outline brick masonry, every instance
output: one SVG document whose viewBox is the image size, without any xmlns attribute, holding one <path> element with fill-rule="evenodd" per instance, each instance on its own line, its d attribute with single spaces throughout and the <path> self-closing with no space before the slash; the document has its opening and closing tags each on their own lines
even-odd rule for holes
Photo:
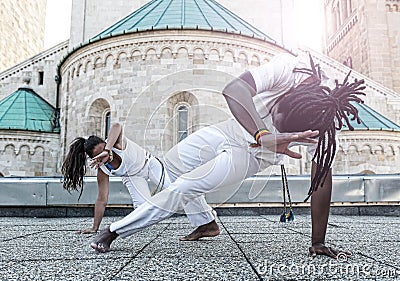
<svg viewBox="0 0 400 281">
<path fill-rule="evenodd" d="M 348 62 L 351 57 L 352 68 L 391 89 L 399 93 L 400 91 L 400 78 L 398 74 L 400 70 L 400 34 L 399 30 L 400 22 L 400 0 L 394 0 L 379 1 L 371 0 L 343 1 L 333 0 L 325 1 L 326 29 L 326 54 L 340 62 Z M 337 17 L 341 18 L 339 25 Z M 343 12 L 347 8 L 349 12 Z"/>
<path fill-rule="evenodd" d="M 46 0 L 34 0 L 36 1 L 22 0 L 17 1 L 9 0 L 2 0 L 0 3 L 0 32 L 2 39 L 0 42 L 0 72 L 7 69 L 24 60 L 35 55 L 43 50 L 45 24 L 46 4 Z"/>
</svg>

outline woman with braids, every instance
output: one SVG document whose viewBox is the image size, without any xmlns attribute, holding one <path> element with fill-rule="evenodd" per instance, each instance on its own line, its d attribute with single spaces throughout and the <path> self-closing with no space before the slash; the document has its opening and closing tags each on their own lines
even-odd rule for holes
<svg viewBox="0 0 400 281">
<path fill-rule="evenodd" d="M 80 188 L 80 197 L 83 191 L 83 178 L 86 172 L 86 160 L 88 155 L 91 160 L 90 166 L 97 169 L 98 196 L 95 205 L 94 218 L 93 227 L 79 231 L 86 234 L 96 233 L 101 223 L 108 200 L 109 186 L 109 175 L 121 176 L 123 183 L 127 188 L 132 198 L 134 208 L 138 208 L 142 203 L 150 200 L 151 196 L 147 180 L 149 180 L 157 185 L 156 191 L 169 186 L 171 179 L 174 179 L 174 174 L 170 177 L 162 162 L 156 157 L 149 153 L 132 141 L 123 136 L 122 126 L 118 123 L 114 123 L 110 128 L 109 135 L 107 142 L 96 136 L 91 136 L 87 139 L 83 138 L 76 138 L 70 146 L 69 152 L 62 166 L 62 172 L 64 176 L 63 187 L 68 190 L 76 190 Z M 185 211 L 191 224 L 195 227 L 209 223 L 209 217 L 214 218 L 215 214 L 207 204 L 203 196 L 195 199 L 189 207 Z M 213 233 L 206 233 L 202 236 L 214 236 L 219 234 L 218 227 Z"/>
<path fill-rule="evenodd" d="M 324 245 L 331 194 L 332 180 L 330 168 L 337 148 L 336 131 L 341 129 L 344 119 L 349 128 L 348 116 L 358 119 L 357 110 L 349 102 L 362 102 L 359 98 L 362 81 L 349 84 L 347 79 L 332 90 L 322 85 L 323 74 L 310 58 L 310 62 L 304 61 L 300 58 L 287 54 L 276 55 L 268 64 L 247 71 L 227 85 L 223 90 L 223 94 L 234 117 L 221 123 L 201 129 L 190 135 L 169 151 L 166 155 L 166 164 L 169 170 L 174 171 L 175 166 L 184 165 L 188 170 L 166 189 L 159 193 L 123 219 L 112 224 L 101 232 L 95 240 L 91 243 L 91 247 L 100 252 L 108 251 L 113 240 L 120 236 L 124 238 L 148 226 L 168 217 L 182 205 L 190 204 L 191 200 L 220 186 L 239 186 L 244 179 L 272 165 L 280 163 L 283 154 L 300 159 L 301 155 L 290 150 L 290 146 L 295 142 L 310 146 L 309 152 L 313 153 L 312 181 L 310 190 L 312 215 L 312 244 L 309 251 L 312 256 L 323 254 L 336 258 L 338 251 Z M 188 238 L 196 237 L 207 229 L 208 225 L 201 225 Z"/>
<path fill-rule="evenodd" d="M 101 223 L 108 200 L 109 184 L 109 175 L 121 176 L 123 184 L 126 186 L 132 198 L 134 209 L 151 197 L 147 181 L 149 179 L 159 186 L 164 184 L 168 187 L 169 179 L 163 170 L 163 166 L 160 161 L 135 143 L 126 138 L 122 138 L 122 126 L 116 123 L 111 126 L 107 142 L 96 136 L 91 136 L 87 139 L 80 137 L 75 139 L 70 146 L 70 149 L 62 166 L 62 172 L 64 176 L 63 187 L 69 191 L 80 189 L 80 198 L 83 191 L 83 178 L 86 173 L 87 156 L 92 159 L 90 166 L 97 168 L 98 196 L 95 204 L 94 219 L 93 226 L 87 229 L 81 230 L 80 233 L 88 234 L 97 232 Z"/>
</svg>

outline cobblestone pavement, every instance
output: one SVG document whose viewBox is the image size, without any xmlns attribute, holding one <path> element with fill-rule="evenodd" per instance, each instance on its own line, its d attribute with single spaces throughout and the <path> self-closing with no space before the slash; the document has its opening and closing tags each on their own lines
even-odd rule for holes
<svg viewBox="0 0 400 281">
<path fill-rule="evenodd" d="M 173 217 L 125 239 L 117 239 L 112 246 L 112 252 L 100 255 L 90 248 L 89 244 L 94 236 L 77 234 L 76 230 L 91 226 L 92 218 L 20 218 L 10 217 L 0 218 L 0 280 L 400 280 L 400 217 L 344 216 L 331 215 L 327 233 L 327 244 L 345 250 L 351 250 L 353 254 L 352 258 L 336 260 L 321 256 L 314 259 L 308 258 L 308 247 L 310 243 L 311 228 L 309 216 L 296 216 L 295 221 L 288 223 L 278 223 L 279 216 L 219 216 L 218 221 L 222 231 L 220 236 L 195 242 L 181 242 L 177 239 L 193 230 L 184 216 Z M 103 224 L 109 224 L 119 217 L 106 217 Z"/>
</svg>

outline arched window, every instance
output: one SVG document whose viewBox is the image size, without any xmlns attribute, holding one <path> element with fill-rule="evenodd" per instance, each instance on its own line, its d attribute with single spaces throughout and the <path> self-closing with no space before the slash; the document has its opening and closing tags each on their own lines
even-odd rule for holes
<svg viewBox="0 0 400 281">
<path fill-rule="evenodd" d="M 184 92 L 179 92 L 169 97 L 167 104 L 167 121 L 164 135 L 165 143 L 163 143 L 163 147 L 166 147 L 166 151 L 171 148 L 182 140 L 184 139 L 198 128 L 200 122 L 199 119 L 198 106 L 198 102 L 194 94 L 189 92 L 183 91 Z"/>
<path fill-rule="evenodd" d="M 179 142 L 184 139 L 188 136 L 188 106 L 184 105 L 180 105 L 178 108 L 177 117 L 177 142 Z"/>
<path fill-rule="evenodd" d="M 111 112 L 109 111 L 107 111 L 104 116 L 104 125 L 105 131 L 104 129 L 105 134 L 104 137 L 106 140 L 108 137 L 109 132 L 111 124 Z"/>
<path fill-rule="evenodd" d="M 100 137 L 104 137 L 109 134 L 106 130 L 106 122 L 107 118 L 106 116 L 110 111 L 110 107 L 109 103 L 105 99 L 99 98 L 94 101 L 88 109 L 87 116 L 87 125 L 81 127 L 85 128 L 83 132 L 84 135 L 95 135 Z M 83 119 L 82 122 L 86 122 Z"/>
</svg>

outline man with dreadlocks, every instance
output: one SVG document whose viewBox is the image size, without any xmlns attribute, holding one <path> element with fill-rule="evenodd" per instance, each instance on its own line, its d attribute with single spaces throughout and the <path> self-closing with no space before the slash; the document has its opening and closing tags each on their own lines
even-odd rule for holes
<svg viewBox="0 0 400 281">
<path fill-rule="evenodd" d="M 342 117 L 351 130 L 347 115 L 351 115 L 358 120 L 357 111 L 349 102 L 362 102 L 357 96 L 360 92 L 362 81 L 349 84 L 346 79 L 333 90 L 321 85 L 323 74 L 310 58 L 310 63 L 303 62 L 300 58 L 287 54 L 277 56 L 269 63 L 246 72 L 228 84 L 223 90 L 223 94 L 234 117 L 221 123 L 207 127 L 195 132 L 179 143 L 166 154 L 165 162 L 172 174 L 176 170 L 184 171 L 169 187 L 152 198 L 152 202 L 146 202 L 126 217 L 102 231 L 90 246 L 100 252 L 108 251 L 113 240 L 120 236 L 124 238 L 140 230 L 172 215 L 176 210 L 188 204 L 195 198 L 222 186 L 232 186 L 232 190 L 241 184 L 243 180 L 270 166 L 278 163 L 283 154 L 300 159 L 301 155 L 290 150 L 289 146 L 294 142 L 311 145 L 310 151 L 315 151 L 313 160 L 312 181 L 309 196 L 313 195 L 311 200 L 312 208 L 312 245 L 309 250 L 312 257 L 321 254 L 336 257 L 339 252 L 324 245 L 326 229 L 328 218 L 332 184 L 330 167 L 336 152 L 336 131 L 343 126 Z M 208 228 L 207 224 L 199 227 L 186 238 L 194 241 Z"/>
<path fill-rule="evenodd" d="M 319 130 L 318 144 L 309 146 L 308 152 L 312 155 L 312 163 L 311 184 L 306 201 L 311 197 L 312 235 L 312 244 L 309 250 L 311 256 L 326 255 L 334 258 L 338 256 L 338 251 L 324 245 L 330 205 L 332 185 L 332 177 L 331 168 L 337 149 L 337 136 L 336 131 L 341 129 L 344 121 L 350 130 L 353 130 L 348 115 L 359 122 L 358 111 L 350 102 L 363 103 L 357 95 L 365 95 L 361 91 L 365 88 L 362 81 L 348 82 L 350 72 L 340 85 L 336 80 L 336 87 L 332 90 L 328 87 L 323 85 L 327 79 L 318 66 L 313 61 L 309 56 L 309 64 L 300 57 L 295 57 L 288 54 L 282 54 L 273 58 L 271 62 L 244 73 L 225 88 L 224 94 L 232 113 L 241 125 L 250 133 L 262 131 L 273 132 L 292 132 L 308 130 Z M 282 158 L 277 155 L 276 164 Z"/>
</svg>

